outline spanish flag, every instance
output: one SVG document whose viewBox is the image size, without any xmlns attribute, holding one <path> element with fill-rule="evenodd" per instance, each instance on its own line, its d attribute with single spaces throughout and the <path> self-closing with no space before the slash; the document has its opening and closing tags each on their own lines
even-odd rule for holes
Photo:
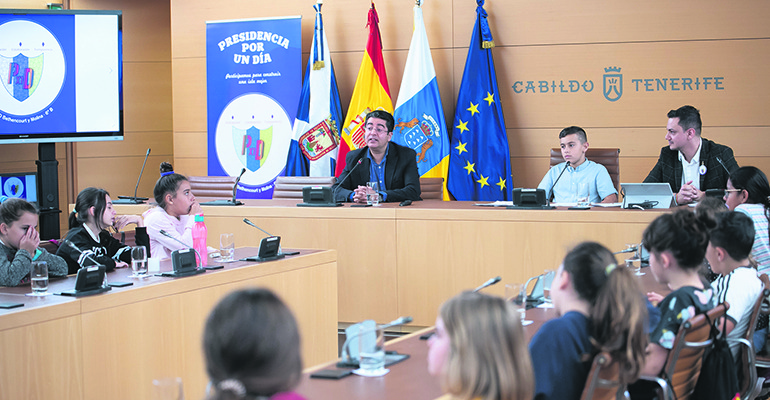
<svg viewBox="0 0 770 400">
<path fill-rule="evenodd" d="M 364 119 L 370 111 L 380 109 L 393 113 L 393 108 L 382 53 L 382 42 L 378 24 L 379 20 L 373 1 L 368 16 L 369 35 L 364 56 L 359 71 L 343 127 L 338 155 L 335 175 L 339 176 L 346 166 L 345 157 L 349 151 L 365 146 L 364 135 Z"/>
</svg>

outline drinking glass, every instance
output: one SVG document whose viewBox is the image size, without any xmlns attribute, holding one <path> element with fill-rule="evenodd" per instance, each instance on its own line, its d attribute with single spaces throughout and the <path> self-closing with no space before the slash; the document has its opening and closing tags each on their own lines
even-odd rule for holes
<svg viewBox="0 0 770 400">
<path fill-rule="evenodd" d="M 587 183 L 578 183 L 576 186 L 576 207 L 590 207 L 590 197 Z"/>
<path fill-rule="evenodd" d="M 32 293 L 29 295 L 36 296 L 45 296 L 51 294 L 47 292 L 48 286 L 48 269 L 46 261 L 32 261 L 30 269 L 30 276 Z"/>
<path fill-rule="evenodd" d="M 181 377 L 175 377 L 173 378 L 167 378 L 155 379 L 152 381 L 153 385 L 153 393 L 152 400 L 184 400 L 182 381 Z"/>
<path fill-rule="evenodd" d="M 131 249 L 131 255 L 132 261 L 131 265 L 133 274 L 129 277 L 137 278 L 149 276 L 147 275 L 148 267 L 148 263 L 147 250 L 145 246 L 136 246 Z"/>
<path fill-rule="evenodd" d="M 385 365 L 384 336 L 384 329 L 376 329 L 376 331 L 362 334 L 358 337 L 359 355 L 359 367 L 363 373 L 377 374 L 383 370 Z"/>
<path fill-rule="evenodd" d="M 551 295 L 551 289 L 552 285 L 556 272 L 555 270 L 546 269 L 543 275 L 544 300 L 545 302 L 544 307 L 549 308 L 553 307 Z"/>
<path fill-rule="evenodd" d="M 516 307 L 520 315 L 522 327 L 533 322 L 525 319 L 526 315 L 526 301 L 527 297 L 526 290 L 526 285 L 517 283 L 510 284 L 506 284 L 505 287 L 506 298 L 513 303 Z"/>
<path fill-rule="evenodd" d="M 234 262 L 234 250 L 235 246 L 233 233 L 224 233 L 220 235 L 220 262 Z"/>
<path fill-rule="evenodd" d="M 635 275 L 640 276 L 645 275 L 645 273 L 641 271 L 641 259 L 637 258 L 630 258 L 632 259 L 627 259 L 625 260 L 627 268 L 633 268 L 635 272 Z"/>
<path fill-rule="evenodd" d="M 375 206 L 379 206 L 379 186 L 377 180 L 372 182 L 367 182 L 367 204 Z"/>
</svg>

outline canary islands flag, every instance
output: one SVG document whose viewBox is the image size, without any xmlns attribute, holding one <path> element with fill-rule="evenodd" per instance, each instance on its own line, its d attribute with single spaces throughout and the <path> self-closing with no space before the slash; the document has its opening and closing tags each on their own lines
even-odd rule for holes
<svg viewBox="0 0 770 400">
<path fill-rule="evenodd" d="M 335 165 L 339 144 L 339 130 L 342 119 L 341 106 L 337 83 L 324 30 L 320 3 L 313 6 L 316 11 L 315 28 L 296 117 L 293 129 L 293 138 L 290 144 L 287 160 L 286 176 L 333 176 L 335 169 Z"/>
<path fill-rule="evenodd" d="M 458 200 L 511 200 L 512 181 L 510 163 L 510 155 L 491 49 L 494 45 L 487 19 L 487 14 L 483 7 L 484 0 L 477 0 L 477 17 L 459 91 L 453 126 L 448 177 L 448 190 Z"/>
<path fill-rule="evenodd" d="M 443 110 L 433 62 L 424 23 L 421 7 L 417 4 L 414 8 L 414 29 L 394 116 L 396 123 L 392 141 L 416 150 L 418 169 L 421 177 L 440 177 L 444 179 L 444 201 L 449 199 L 446 189 L 447 174 L 449 159 L 449 142 Z"/>
<path fill-rule="evenodd" d="M 340 146 L 337 160 L 336 175 L 339 176 L 345 167 L 345 156 L 351 150 L 365 146 L 364 135 L 364 119 L 369 112 L 379 109 L 392 113 L 393 109 L 382 53 L 382 43 L 378 24 L 379 20 L 373 1 L 368 16 L 369 34 L 365 52 L 356 81 L 341 134 Z"/>
</svg>

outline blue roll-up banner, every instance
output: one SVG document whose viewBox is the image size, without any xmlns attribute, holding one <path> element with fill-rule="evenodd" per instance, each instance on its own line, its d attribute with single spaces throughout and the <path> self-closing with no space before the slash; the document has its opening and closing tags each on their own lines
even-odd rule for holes
<svg viewBox="0 0 770 400">
<path fill-rule="evenodd" d="M 208 176 L 238 176 L 243 168 L 247 169 L 238 186 L 238 198 L 271 198 L 276 177 L 284 173 L 301 86 L 301 17 L 207 22 L 206 30 L 208 138 Z"/>
</svg>

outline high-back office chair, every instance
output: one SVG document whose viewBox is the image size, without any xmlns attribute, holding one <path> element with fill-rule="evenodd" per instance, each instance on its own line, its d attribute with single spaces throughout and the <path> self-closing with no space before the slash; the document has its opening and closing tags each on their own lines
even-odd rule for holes
<svg viewBox="0 0 770 400">
<path fill-rule="evenodd" d="M 434 199 L 443 200 L 443 185 L 444 179 L 441 177 L 432 177 L 430 178 L 419 178 L 421 194 L 420 196 L 423 200 Z"/>
<path fill-rule="evenodd" d="M 711 334 L 712 330 L 712 324 L 724 316 L 729 306 L 728 302 L 723 302 L 707 312 L 708 318 L 703 314 L 699 314 L 683 322 L 674 340 L 673 346 L 668 355 L 661 377 L 644 377 L 639 378 L 656 382 L 662 390 L 663 400 L 688 400 L 693 392 L 700 374 L 705 349 L 713 343 L 714 338 Z"/>
<path fill-rule="evenodd" d="M 196 196 L 196 201 L 200 203 L 213 200 L 221 200 L 232 199 L 233 187 L 235 185 L 236 177 L 224 176 L 189 176 L 188 179 L 190 183 L 192 192 Z"/>
<path fill-rule="evenodd" d="M 742 345 L 739 357 L 743 374 L 740 378 L 741 399 L 754 399 L 761 391 L 764 378 L 760 381 L 757 375 L 757 368 L 770 368 L 770 358 L 766 355 L 758 356 L 753 346 L 753 337 L 756 325 L 756 321 L 759 317 L 759 314 L 767 314 L 770 309 L 770 278 L 765 274 L 761 274 L 760 279 L 763 283 L 764 288 L 762 294 L 755 305 L 747 332 L 741 340 Z M 749 350 L 748 344 L 752 345 Z M 750 393 L 747 389 L 751 389 Z"/>
<path fill-rule="evenodd" d="M 280 176 L 276 178 L 274 191 L 273 192 L 273 199 L 302 199 L 303 195 L 303 188 L 307 186 L 317 186 L 330 187 L 335 183 L 336 179 L 335 177 L 322 177 L 292 176 Z"/>
<path fill-rule="evenodd" d="M 586 153 L 586 158 L 592 161 L 602 165 L 607 169 L 615 189 L 619 191 L 620 176 L 619 161 L 620 148 L 590 148 L 590 146 Z M 550 152 L 550 167 L 554 166 L 564 161 L 559 148 L 552 148 Z"/>
<path fill-rule="evenodd" d="M 619 381 L 619 366 L 607 352 L 601 352 L 595 356 L 585 384 L 580 400 L 605 400 L 628 399 L 625 385 L 621 385 Z"/>
</svg>

